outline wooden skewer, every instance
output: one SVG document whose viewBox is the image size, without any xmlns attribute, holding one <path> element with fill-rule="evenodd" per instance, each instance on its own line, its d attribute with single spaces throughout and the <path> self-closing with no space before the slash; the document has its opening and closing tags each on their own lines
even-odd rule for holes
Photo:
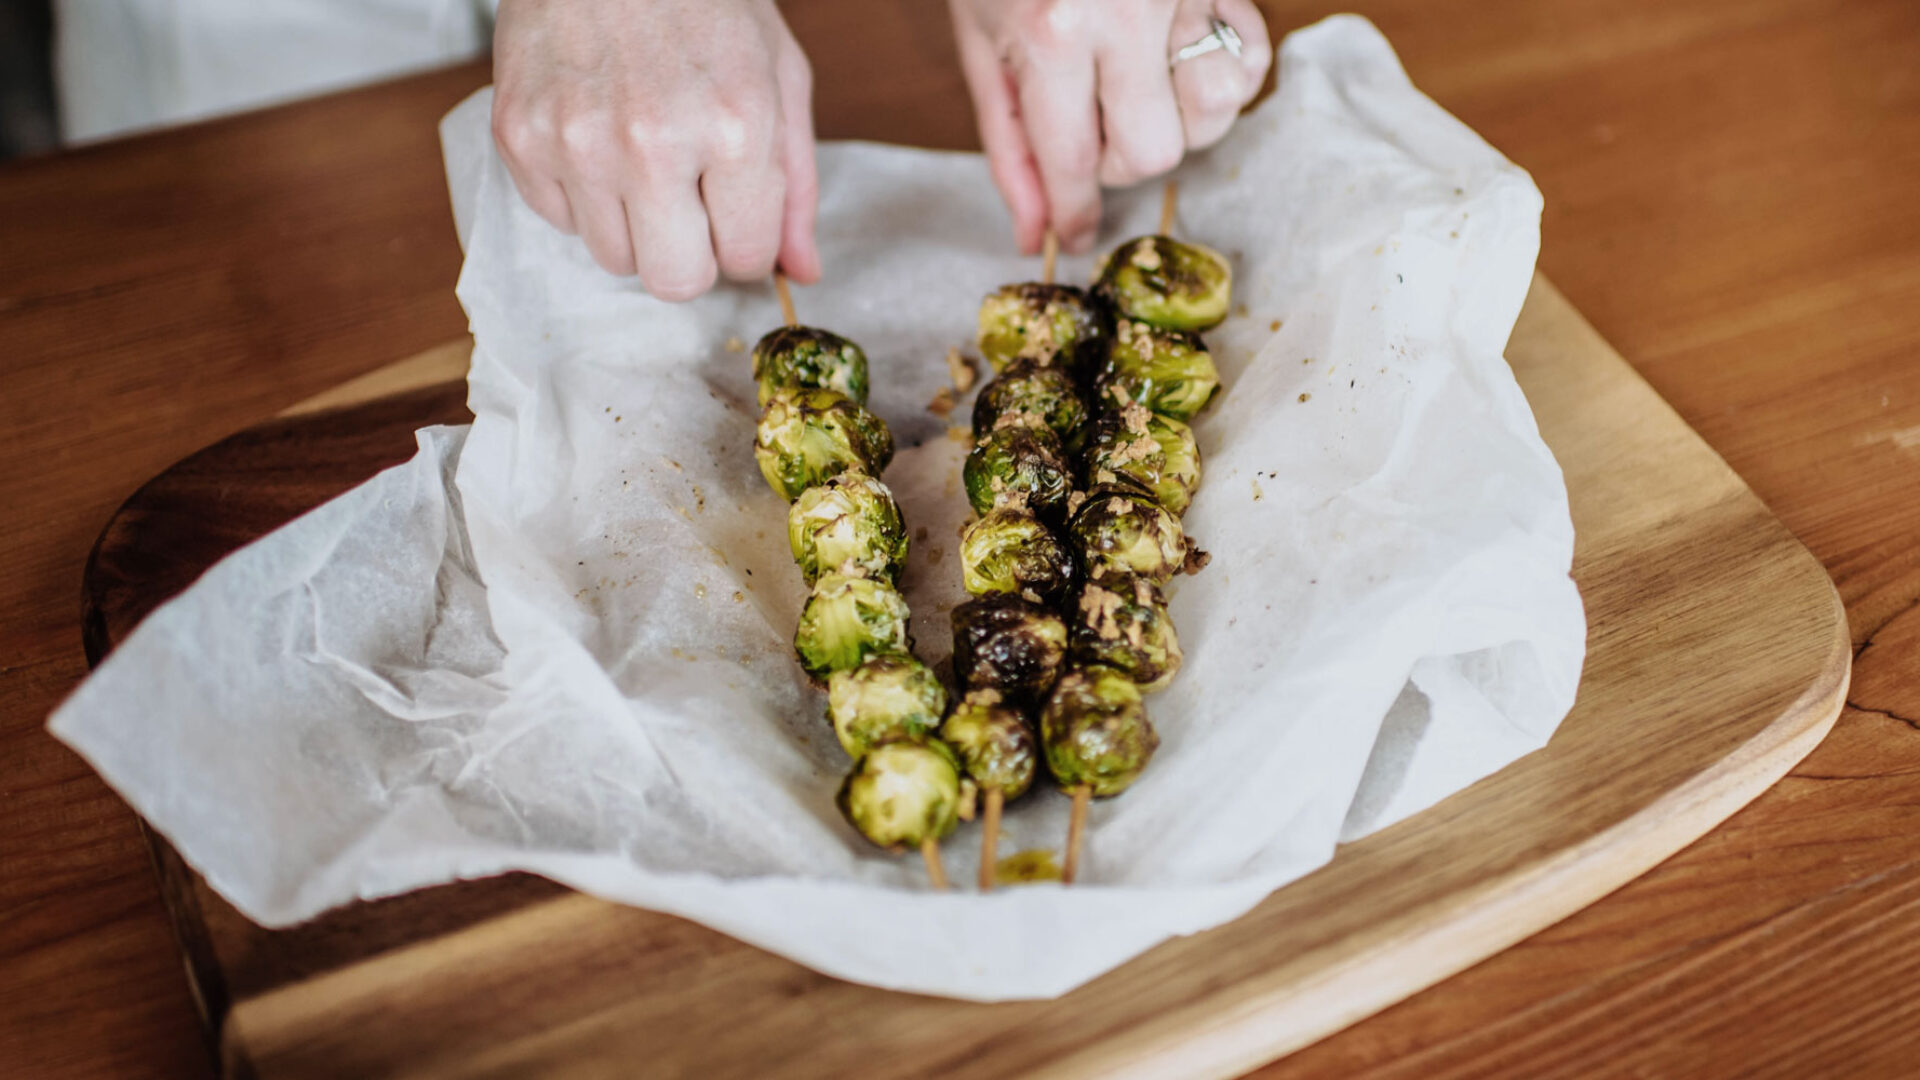
<svg viewBox="0 0 1920 1080">
<path fill-rule="evenodd" d="M 787 279 L 783 271 L 776 269 L 774 273 L 774 284 L 785 324 L 790 327 L 797 325 L 797 318 Z"/>
<path fill-rule="evenodd" d="M 978 881 L 978 888 L 983 892 L 991 891 L 994 885 L 997 865 L 997 843 L 1004 798 L 1003 790 L 996 788 L 985 789 Z"/>
<path fill-rule="evenodd" d="M 1059 242 L 1057 233 L 1050 227 L 1044 232 L 1043 247 L 1042 283 L 1050 285 L 1055 281 L 1056 266 L 1059 249 Z"/>
<path fill-rule="evenodd" d="M 1178 203 L 1178 180 L 1169 179 L 1164 188 L 1158 231 L 1160 235 L 1171 236 Z"/>
<path fill-rule="evenodd" d="M 1091 793 L 1090 786 L 1080 785 L 1071 790 L 1073 800 L 1061 880 L 1063 885 L 1071 885 L 1077 876 L 1079 855 Z"/>
<path fill-rule="evenodd" d="M 921 842 L 920 850 L 932 887 L 938 891 L 944 891 L 949 887 L 941 858 L 937 841 L 929 836 Z"/>
</svg>

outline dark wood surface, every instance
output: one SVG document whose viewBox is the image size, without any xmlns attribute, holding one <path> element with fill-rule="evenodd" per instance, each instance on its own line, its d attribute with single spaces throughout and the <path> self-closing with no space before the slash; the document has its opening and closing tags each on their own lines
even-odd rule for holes
<svg viewBox="0 0 1920 1080">
<path fill-rule="evenodd" d="M 1420 85 L 1534 173 L 1548 199 L 1543 269 L 1763 497 L 1836 577 L 1859 650 L 1850 708 L 1826 743 L 1780 786 L 1687 851 L 1598 905 L 1428 992 L 1270 1068 L 1270 1075 L 1636 1072 L 1649 1075 L 1903 1073 L 1920 1040 L 1911 986 L 1920 961 L 1920 786 L 1920 203 L 1920 9 L 1909 0 L 1677 2 L 1403 0 L 1358 6 L 1388 32 Z M 168 464 L 331 384 L 451 338 L 464 324 L 450 291 L 457 266 L 432 124 L 486 73 L 476 66 L 284 109 L 0 168 L 0 507 L 0 807 L 0 1057 L 25 1075 L 176 1076 L 205 1070 L 191 1004 L 133 815 L 40 725 L 84 671 L 77 593 L 86 552 L 115 505 Z M 822 132 L 947 146 L 972 143 L 943 22 L 934 7 L 822 1 L 789 5 L 797 30 L 817 61 Z M 1331 10 L 1315 4 L 1268 3 L 1277 30 Z"/>
</svg>

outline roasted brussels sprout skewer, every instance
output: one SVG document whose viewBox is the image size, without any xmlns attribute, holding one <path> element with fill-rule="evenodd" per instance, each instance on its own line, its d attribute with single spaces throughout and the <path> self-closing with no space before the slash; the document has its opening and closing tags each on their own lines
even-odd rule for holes
<svg viewBox="0 0 1920 1080">
<path fill-rule="evenodd" d="M 1071 656 L 1079 663 L 1104 665 L 1124 674 L 1144 692 L 1158 691 L 1171 682 L 1182 664 L 1183 655 L 1161 591 L 1145 579 L 1113 577 L 1100 582 L 1089 582 L 1082 591 L 1071 630 Z"/>
<path fill-rule="evenodd" d="M 996 373 L 1003 370 L 1016 359 L 1025 358 L 1076 370 L 1093 361 L 1104 345 L 1104 327 L 1096 307 L 1087 293 L 1075 287 L 1045 283 L 1029 283 L 1004 286 L 983 300 L 978 315 L 978 345 Z"/>
<path fill-rule="evenodd" d="M 1150 491 L 1155 501 L 1177 517 L 1185 512 L 1200 481 L 1199 452 L 1190 428 L 1179 420 L 1152 414 L 1142 405 L 1130 403 L 1118 411 L 1105 416 L 1092 427 L 1085 453 L 1087 477 L 1093 484 L 1112 483 L 1119 476 L 1128 477 Z"/>
<path fill-rule="evenodd" d="M 822 680 L 835 671 L 850 670 L 876 654 L 911 651 L 912 643 L 908 630 L 909 610 L 903 597 L 888 583 L 867 577 L 830 573 L 818 579 L 801 613 L 793 645 L 807 673 Z"/>
<path fill-rule="evenodd" d="M 1123 243 L 1109 255 L 1098 276 L 1094 292 L 1113 306 L 1119 315 L 1168 330 L 1199 331 L 1214 327 L 1228 315 L 1232 277 L 1230 264 L 1218 253 L 1204 246 L 1184 243 L 1165 236 L 1144 236 Z"/>
<path fill-rule="evenodd" d="M 1034 736 L 1024 716 L 1004 702 L 998 691 L 987 689 L 969 692 L 943 723 L 940 734 L 959 757 L 969 778 L 982 790 L 983 824 L 978 881 L 982 891 L 992 889 L 1000 817 L 1005 801 L 1018 798 L 1030 788 L 1036 769 L 1037 753 Z"/>
<path fill-rule="evenodd" d="M 1210 354 L 1197 334 L 1157 329 L 1146 323 L 1122 318 L 1117 321 L 1111 347 L 1094 380 L 1095 397 L 1104 408 L 1118 408 L 1134 402 L 1157 414 L 1187 422 L 1209 403 L 1219 389 L 1218 372 Z"/>
<path fill-rule="evenodd" d="M 1079 438 L 1088 415 L 1087 407 L 1070 375 L 1060 368 L 1023 358 L 1011 365 L 978 393 L 972 415 L 972 425 L 976 437 L 983 437 L 1002 427 L 1021 425 L 1049 428 L 1068 452 L 1077 452 Z"/>
<path fill-rule="evenodd" d="M 1062 882 L 1070 885 L 1077 875 L 1080 841 L 1089 800 L 1094 796 L 1109 797 L 1121 793 L 1137 779 L 1157 749 L 1159 741 L 1146 712 L 1139 690 L 1122 672 L 1094 663 L 1075 668 L 1061 678 L 1040 715 L 1040 737 L 1049 770 L 1058 784 L 1072 793 L 1073 800 Z"/>
<path fill-rule="evenodd" d="M 1036 603 L 1055 602 L 1064 596 L 1076 577 L 1073 553 L 1036 516 L 1026 510 L 1002 506 L 965 527 L 959 544 L 964 586 L 969 593 L 977 596 L 995 593 L 1010 593 Z"/>
<path fill-rule="evenodd" d="M 1059 614 L 1011 593 L 989 593 L 956 606 L 951 613 L 953 633 L 953 667 L 955 679 L 965 691 L 991 690 L 1014 702 L 1034 702 L 1042 699 L 1056 680 L 1070 644 L 1069 629 Z"/>
<path fill-rule="evenodd" d="M 868 362 L 863 350 L 855 343 L 825 330 L 799 326 L 782 326 L 762 337 L 752 350 L 753 375 L 758 385 L 758 400 L 763 409 L 777 392 L 798 389 L 826 389 L 835 391 L 863 406 L 867 401 L 869 385 Z"/>
<path fill-rule="evenodd" d="M 754 452 L 762 474 L 774 491 L 791 503 L 805 490 L 844 472 L 857 471 L 877 477 L 893 457 L 893 437 L 884 423 L 850 398 L 830 389 L 782 390 L 771 398 L 757 426 Z"/>
<path fill-rule="evenodd" d="M 1059 440 L 1049 428 L 1018 425 L 998 428 L 980 437 L 963 465 L 963 481 L 974 512 L 984 515 L 1010 499 L 1045 518 L 1058 520 L 1073 489 L 1073 472 L 1062 451 Z"/>
<path fill-rule="evenodd" d="M 892 653 L 872 655 L 854 668 L 832 672 L 828 680 L 828 718 L 840 743 L 850 757 L 859 758 L 880 744 L 900 738 L 924 739 L 939 729 L 946 706 L 946 691 L 933 671 L 909 653 Z"/>
<path fill-rule="evenodd" d="M 861 574 L 897 584 L 910 546 L 902 515 L 887 485 L 863 473 L 845 472 L 804 490 L 788 509 L 788 534 L 791 553 L 810 587 L 825 573 Z"/>
</svg>

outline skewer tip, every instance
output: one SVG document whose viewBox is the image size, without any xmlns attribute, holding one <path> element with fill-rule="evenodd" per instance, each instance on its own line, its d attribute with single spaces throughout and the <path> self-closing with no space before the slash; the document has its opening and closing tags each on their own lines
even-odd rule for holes
<svg viewBox="0 0 1920 1080">
<path fill-rule="evenodd" d="M 1048 228 L 1044 234 L 1043 243 L 1042 283 L 1050 285 L 1054 283 L 1056 271 L 1056 266 L 1059 250 L 1059 244 L 1058 235 L 1052 228 Z"/>
<path fill-rule="evenodd" d="M 1085 785 L 1080 785 L 1071 790 L 1073 800 L 1069 823 L 1069 828 L 1061 878 L 1062 885 L 1071 885 L 1076 879 L 1081 845 L 1087 812 L 1091 796 L 1091 788 Z"/>
<path fill-rule="evenodd" d="M 948 884 L 940 854 L 937 841 L 930 837 L 921 841 L 920 850 L 932 887 L 938 891 L 946 891 Z"/>
<path fill-rule="evenodd" d="M 1179 185 L 1177 179 L 1169 179 L 1165 184 L 1158 230 L 1159 235 L 1171 236 L 1178 204 Z"/>
</svg>

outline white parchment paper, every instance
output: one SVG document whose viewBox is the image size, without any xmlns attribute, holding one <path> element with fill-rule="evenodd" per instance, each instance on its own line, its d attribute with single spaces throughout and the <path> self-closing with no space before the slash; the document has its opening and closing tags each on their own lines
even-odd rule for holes
<svg viewBox="0 0 1920 1080">
<path fill-rule="evenodd" d="M 876 852 L 844 825 L 831 800 L 846 764 L 788 647 L 805 590 L 785 548 L 784 504 L 765 488 L 752 459 L 753 393 L 744 346 L 779 321 L 769 288 L 727 288 L 689 305 L 664 304 L 597 270 L 578 241 L 550 230 L 519 202 L 489 140 L 486 91 L 449 114 L 442 131 L 467 260 L 458 289 L 475 331 L 471 428 L 424 429 L 418 456 L 226 559 L 132 634 L 50 722 L 237 907 L 265 925 L 291 924 L 339 903 L 517 867 L 614 900 L 684 915 L 833 975 L 887 987 L 984 1000 L 1055 996 L 1165 939 L 1220 924 L 1333 856 L 1336 844 L 1417 811 L 1544 743 L 1574 700 L 1585 639 L 1564 483 L 1500 354 L 1526 292 L 1537 250 L 1540 197 L 1528 177 L 1410 86 L 1386 43 L 1365 21 L 1341 17 L 1292 34 L 1283 45 L 1278 91 L 1221 146 L 1184 166 L 1177 233 L 1226 251 L 1236 264 L 1238 313 L 1209 335 L 1227 391 L 1196 424 L 1206 476 L 1186 523 L 1215 561 L 1172 587 L 1186 670 L 1149 704 L 1164 744 L 1139 784 L 1092 811 L 1082 885 L 931 893 L 919 863 Z M 853 336 L 873 357 L 873 403 L 902 446 L 887 474 L 916 537 L 906 586 L 924 659 L 949 653 L 947 611 L 960 598 L 954 536 L 967 513 L 957 474 L 964 448 L 924 406 L 947 380 L 946 349 L 969 345 L 979 297 L 1038 268 L 1009 250 L 1007 222 L 979 157 L 847 143 L 822 147 L 824 285 L 797 293 L 802 320 Z M 1049 789 L 1009 808 L 1001 851 L 1060 846 L 1067 800 Z M 1154 228 L 1158 187 L 1114 197 L 1103 244 Z M 972 881 L 976 832 L 964 828 L 945 849 L 954 881 Z"/>
</svg>

